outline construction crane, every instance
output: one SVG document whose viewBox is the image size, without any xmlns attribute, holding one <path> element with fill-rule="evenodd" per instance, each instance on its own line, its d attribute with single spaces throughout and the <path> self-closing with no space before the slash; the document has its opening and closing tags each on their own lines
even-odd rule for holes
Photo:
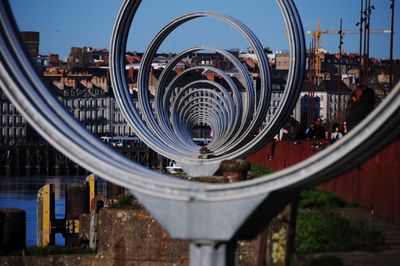
<svg viewBox="0 0 400 266">
<path fill-rule="evenodd" d="M 315 54 L 315 77 L 318 78 L 321 76 L 321 62 L 322 54 L 320 42 L 321 40 L 321 36 L 324 34 L 334 34 L 343 35 L 341 36 L 348 34 L 360 34 L 360 30 L 333 30 L 335 29 L 321 30 L 320 27 L 320 20 L 318 19 L 316 23 L 316 31 L 306 31 L 305 34 L 308 35 L 312 35 L 314 40 Z M 369 32 L 373 34 L 390 34 L 391 30 L 387 29 L 383 29 L 381 30 L 370 30 Z"/>
</svg>

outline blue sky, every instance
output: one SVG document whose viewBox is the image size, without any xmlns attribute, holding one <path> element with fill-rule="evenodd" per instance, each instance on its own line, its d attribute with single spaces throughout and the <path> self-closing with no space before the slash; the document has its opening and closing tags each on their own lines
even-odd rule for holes
<svg viewBox="0 0 400 266">
<path fill-rule="evenodd" d="M 75 46 L 80 47 L 109 48 L 111 34 L 115 18 L 123 1 L 119 0 L 10 0 L 19 28 L 24 31 L 37 31 L 41 33 L 40 54 L 58 53 L 63 58 L 68 55 L 71 47 Z M 184 14 L 196 11 L 212 11 L 232 16 L 240 20 L 252 29 L 265 47 L 270 47 L 273 51 L 284 50 L 288 49 L 283 20 L 276 1 L 272 0 L 211 0 L 143 0 L 137 15 L 131 28 L 127 50 L 132 51 L 143 51 L 156 33 L 169 21 Z M 192 21 L 181 26 L 169 36 L 160 49 L 161 52 L 180 51 L 189 47 L 206 44 L 216 46 L 224 49 L 237 48 L 245 50 L 248 46 L 239 33 L 223 23 L 209 18 L 203 18 Z M 357 30 L 356 24 L 360 15 L 360 0 L 294 0 L 301 15 L 305 30 L 314 30 L 318 18 L 321 22 L 321 29 L 339 29 L 339 18 L 343 18 L 343 28 L 349 30 Z M 371 0 L 375 7 L 370 24 L 372 29 L 390 29 L 390 0 Z M 372 34 L 371 39 L 371 56 L 378 58 L 388 58 L 390 34 Z M 322 48 L 335 53 L 338 49 L 338 35 L 323 35 L 321 43 Z M 346 35 L 344 39 L 344 52 L 359 52 L 359 35 Z M 400 0 L 396 0 L 395 31 L 400 31 Z M 400 58 L 400 34 L 395 34 L 395 58 Z M 306 39 L 307 46 L 312 39 L 309 35 Z"/>
</svg>

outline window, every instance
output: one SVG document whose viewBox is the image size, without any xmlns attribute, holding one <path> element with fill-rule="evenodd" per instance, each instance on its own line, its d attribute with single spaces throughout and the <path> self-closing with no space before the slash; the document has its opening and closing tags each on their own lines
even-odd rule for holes
<svg viewBox="0 0 400 266">
<path fill-rule="evenodd" d="M 84 111 L 80 111 L 79 114 L 79 120 L 82 121 L 85 119 L 85 115 Z"/>
<path fill-rule="evenodd" d="M 8 110 L 8 104 L 7 103 L 3 103 L 2 106 L 2 113 L 6 114 Z"/>
</svg>

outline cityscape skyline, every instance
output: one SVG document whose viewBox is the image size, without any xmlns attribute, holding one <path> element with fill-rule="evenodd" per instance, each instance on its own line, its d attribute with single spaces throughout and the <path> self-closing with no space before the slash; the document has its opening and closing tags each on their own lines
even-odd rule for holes
<svg viewBox="0 0 400 266">
<path fill-rule="evenodd" d="M 47 0 L 35 1 L 14 1 L 10 3 L 20 30 L 25 31 L 40 31 L 40 54 L 47 54 L 55 53 L 64 59 L 69 53 L 71 47 L 80 47 L 109 48 L 110 39 L 113 25 L 122 1 L 91 0 L 82 2 L 74 1 L 51 1 Z M 154 1 L 143 1 L 131 29 L 127 47 L 128 51 L 144 51 L 148 44 L 161 28 L 174 18 L 195 11 L 204 10 L 226 14 L 234 17 L 245 23 L 257 35 L 264 47 L 270 47 L 272 51 L 283 51 L 288 49 L 283 19 L 275 1 L 246 1 L 234 0 L 227 5 L 219 1 L 212 2 L 208 0 L 187 5 L 179 5 L 178 0 L 170 1 L 152 0 Z M 240 35 L 228 26 L 205 17 L 183 25 L 171 34 L 160 48 L 159 52 L 177 52 L 189 47 L 207 44 L 226 49 L 238 48 L 244 51 L 248 46 Z M 343 17 L 343 28 L 347 30 L 357 30 L 356 24 L 359 20 L 360 12 L 360 0 L 348 1 L 341 0 L 335 1 L 326 1 L 322 6 L 321 1 L 313 0 L 294 0 L 302 18 L 305 31 L 313 31 L 316 27 L 316 21 L 320 18 L 322 30 L 339 28 L 339 20 Z M 390 1 L 371 1 L 375 8 L 372 12 L 371 23 L 371 30 L 390 29 Z M 370 56 L 377 58 L 389 58 L 389 50 L 390 34 L 371 34 Z M 359 53 L 359 34 L 349 34 L 344 36 L 344 53 Z M 338 35 L 325 35 L 321 36 L 321 46 L 326 50 L 333 53 L 338 51 L 339 41 Z M 400 52 L 397 48 L 400 44 L 400 35 L 394 34 L 394 58 L 400 58 Z M 399 15 L 395 16 L 395 33 L 400 23 Z M 395 14 L 399 11 L 400 7 L 399 1 L 395 1 Z M 306 34 L 306 43 L 309 47 L 312 36 Z M 222 39 L 220 32 L 224 33 Z"/>
</svg>

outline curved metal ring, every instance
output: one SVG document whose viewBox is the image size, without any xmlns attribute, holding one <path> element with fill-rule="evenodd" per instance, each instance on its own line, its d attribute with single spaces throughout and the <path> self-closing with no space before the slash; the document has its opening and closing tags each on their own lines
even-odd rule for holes
<svg viewBox="0 0 400 266">
<path fill-rule="evenodd" d="M 31 64 L 19 42 L 17 28 L 11 14 L 10 8 L 6 1 L 0 1 L 0 29 L 2 33 L 0 41 L 0 85 L 6 95 L 34 128 L 51 144 L 77 163 L 112 182 L 126 187 L 136 192 L 162 199 L 190 202 L 226 202 L 230 200 L 236 201 L 258 195 L 266 195 L 273 190 L 298 189 L 317 184 L 332 178 L 357 165 L 381 149 L 399 135 L 400 128 L 398 124 L 400 119 L 400 82 L 371 114 L 345 137 L 315 156 L 297 165 L 282 171 L 250 181 L 228 185 L 209 185 L 174 179 L 147 169 L 125 158 L 106 146 L 82 127 L 51 94 Z M 287 21 L 291 21 L 292 27 L 297 28 L 296 38 L 303 36 L 297 12 L 292 1 L 281 1 Z M 299 73 L 293 73 L 295 80 L 300 78 Z"/>
<path fill-rule="evenodd" d="M 204 12 L 189 14 L 176 19 L 163 28 L 152 41 L 142 59 L 142 64 L 139 73 L 138 80 L 138 87 L 139 103 L 144 116 L 145 123 L 137 117 L 136 111 L 132 103 L 129 103 L 125 79 L 123 75 L 123 71 L 114 69 L 111 73 L 113 85 L 116 91 L 116 98 L 121 110 L 127 121 L 139 136 L 155 151 L 167 157 L 188 165 L 196 165 L 200 164 L 205 165 L 210 164 L 218 166 L 219 162 L 225 159 L 234 158 L 228 154 L 214 159 L 210 159 L 205 161 L 201 159 L 182 156 L 182 149 L 171 150 L 175 140 L 162 129 L 168 128 L 168 120 L 165 116 L 165 112 L 156 119 L 160 120 L 161 126 L 157 123 L 150 106 L 147 85 L 148 74 L 150 69 L 151 61 L 156 51 L 168 34 L 177 27 L 185 22 L 195 18 L 207 16 L 216 18 L 228 23 L 240 31 L 252 46 L 259 58 L 260 64 L 260 70 L 262 79 L 260 100 L 255 114 L 250 126 L 246 128 L 246 134 L 242 134 L 236 130 L 236 136 L 227 138 L 228 144 L 234 144 L 226 150 L 236 150 L 243 142 L 247 142 L 254 137 L 253 133 L 258 130 L 266 114 L 271 92 L 267 93 L 265 88 L 270 88 L 270 80 L 268 72 L 268 64 L 262 46 L 252 32 L 244 25 L 240 22 L 232 18 L 214 13 Z M 135 12 L 134 7 L 128 5 L 120 11 L 120 18 L 116 24 L 114 39 L 111 50 L 110 55 L 113 66 L 123 67 L 123 62 L 115 55 L 121 52 L 122 46 L 114 45 L 125 43 L 127 37 L 126 26 L 130 24 L 131 14 Z M 249 118 L 245 124 L 249 124 Z M 241 129 L 245 128 L 242 123 Z M 249 97 L 251 103 L 253 99 Z M 250 108 L 246 107 L 246 112 Z M 250 113 L 245 113 L 248 117 Z"/>
</svg>

